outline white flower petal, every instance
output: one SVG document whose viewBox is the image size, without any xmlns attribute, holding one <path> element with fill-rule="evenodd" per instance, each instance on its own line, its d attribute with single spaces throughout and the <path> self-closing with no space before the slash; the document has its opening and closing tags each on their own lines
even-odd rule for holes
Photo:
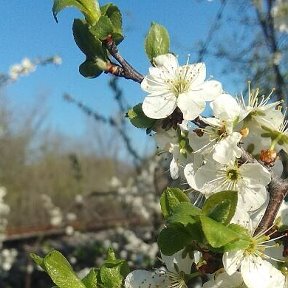
<svg viewBox="0 0 288 288">
<path fill-rule="evenodd" d="M 201 114 L 204 110 L 206 105 L 205 101 L 200 98 L 197 98 L 197 92 L 191 91 L 179 95 L 177 101 L 177 105 L 180 109 L 183 114 L 183 118 L 186 120 L 192 120 L 194 119 Z"/>
<path fill-rule="evenodd" d="M 149 94 L 144 100 L 142 106 L 143 111 L 145 114 L 147 116 L 154 119 L 160 119 L 165 118 L 172 114 L 176 107 L 176 99 L 174 95 L 170 93 L 162 93 L 164 94 L 155 95 Z"/>
<path fill-rule="evenodd" d="M 179 175 L 179 167 L 177 162 L 175 158 L 173 157 L 170 163 L 170 174 L 172 179 L 174 180 L 178 179 Z"/>
<path fill-rule="evenodd" d="M 160 271 L 158 270 L 154 272 L 151 272 L 143 270 L 134 270 L 134 271 L 128 274 L 125 280 L 125 288 L 167 288 L 171 284 L 168 276 L 164 271 Z"/>
<path fill-rule="evenodd" d="M 285 278 L 283 274 L 270 263 L 266 261 L 259 257 L 250 255 L 244 258 L 241 267 L 241 273 L 244 281 L 246 285 L 250 288 L 261 288 L 284 287 Z"/>
<path fill-rule="evenodd" d="M 222 260 L 224 268 L 228 275 L 231 275 L 235 273 L 240 266 L 242 261 L 243 261 L 244 256 L 244 252 L 243 250 L 239 250 L 237 251 L 233 251 L 225 252 L 223 255 Z"/>
<path fill-rule="evenodd" d="M 183 249 L 182 249 L 170 256 L 165 255 L 161 253 L 161 257 L 165 264 L 167 268 L 167 270 L 176 274 L 177 274 L 182 271 L 183 272 L 186 274 L 190 274 L 191 272 L 191 267 L 194 261 L 194 260 L 190 258 L 189 254 L 188 252 L 185 256 L 185 258 L 183 258 Z M 175 270 L 175 264 L 177 265 L 178 269 L 178 271 Z"/>
<path fill-rule="evenodd" d="M 197 92 L 197 96 L 206 101 L 210 101 L 214 100 L 219 96 L 220 96 L 223 91 L 222 85 L 219 81 L 213 80 L 210 80 L 206 81 L 202 84 L 194 88 L 193 91 Z"/>
<path fill-rule="evenodd" d="M 235 272 L 234 274 L 230 275 L 226 274 L 228 273 L 223 272 L 214 276 L 214 279 L 211 280 L 207 282 L 203 285 L 203 288 L 245 288 L 248 287 L 244 284 L 243 279 L 240 272 Z"/>
<path fill-rule="evenodd" d="M 218 162 L 222 164 L 227 164 L 232 161 L 236 158 L 240 158 L 242 154 L 242 151 L 237 145 L 243 136 L 241 134 L 237 132 L 233 132 L 233 133 L 225 138 L 215 145 L 215 149 L 213 155 L 213 159 Z"/>
<path fill-rule="evenodd" d="M 143 80 L 141 83 L 141 88 L 146 92 L 153 94 L 161 94 L 165 92 L 165 91 L 168 92 L 169 90 L 167 83 L 165 83 L 161 78 L 157 78 L 150 76 L 152 75 L 147 75 Z M 157 70 L 159 70 L 158 68 Z"/>
<path fill-rule="evenodd" d="M 271 175 L 267 169 L 260 164 L 258 163 L 248 163 L 244 165 L 242 165 L 239 169 L 240 173 L 244 178 L 245 176 L 245 181 L 249 187 L 256 187 L 260 185 L 264 185 L 265 186 L 269 184 L 271 180 Z"/>
<path fill-rule="evenodd" d="M 202 187 L 198 187 L 196 183 L 195 176 L 196 170 L 195 172 L 193 163 L 190 163 L 186 165 L 184 169 L 184 174 L 187 181 L 190 187 L 198 191 L 201 190 Z"/>
<path fill-rule="evenodd" d="M 191 87 L 190 85 L 191 90 L 194 90 L 195 87 L 199 87 L 198 86 L 203 84 L 205 80 L 206 76 L 206 65 L 203 63 L 195 63 L 197 64 L 184 65 L 182 69 L 186 69 L 185 73 L 186 77 L 186 79 L 190 79 L 191 81 Z"/>
<path fill-rule="evenodd" d="M 210 104 L 210 105 L 213 111 L 215 117 L 220 119 L 223 120 L 227 120 L 232 121 L 240 115 L 241 109 L 238 103 L 235 98 L 228 94 L 223 94 L 219 96 Z"/>
<path fill-rule="evenodd" d="M 262 186 L 251 188 L 248 186 L 244 187 L 246 186 L 239 185 L 238 190 L 239 194 L 238 195 L 238 204 L 242 206 L 244 210 L 249 212 L 254 211 L 259 208 L 267 201 L 268 197 L 268 193 L 265 187 L 263 186 Z"/>
<path fill-rule="evenodd" d="M 160 55 L 154 58 L 154 63 L 155 63 L 157 67 L 163 67 L 169 71 L 170 70 L 176 70 L 178 67 L 179 66 L 177 57 L 170 53 L 166 54 Z"/>
</svg>

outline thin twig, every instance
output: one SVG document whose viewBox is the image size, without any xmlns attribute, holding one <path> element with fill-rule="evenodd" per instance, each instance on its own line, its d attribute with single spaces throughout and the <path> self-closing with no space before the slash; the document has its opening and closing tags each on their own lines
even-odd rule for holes
<svg viewBox="0 0 288 288">
<path fill-rule="evenodd" d="M 111 126 L 115 128 L 118 132 L 122 138 L 125 144 L 127 150 L 131 155 L 135 161 L 136 168 L 138 167 L 137 163 L 141 162 L 143 160 L 142 158 L 137 152 L 134 148 L 132 144 L 130 139 L 127 134 L 118 124 L 116 120 L 111 117 L 105 117 L 99 113 L 95 111 L 94 111 L 86 105 L 79 101 L 75 99 L 70 95 L 65 93 L 64 97 L 66 100 L 77 105 L 79 108 L 89 116 L 92 116 L 95 120 Z"/>
<path fill-rule="evenodd" d="M 107 39 L 103 42 L 105 46 L 109 52 L 113 57 L 120 65 L 120 66 L 116 64 L 110 64 L 113 66 L 107 71 L 117 76 L 123 77 L 127 79 L 130 79 L 136 82 L 141 83 L 144 78 L 144 76 L 135 70 L 120 54 L 117 46 L 113 40 L 112 37 L 107 37 Z M 116 71 L 113 71 L 113 67 L 114 69 Z"/>
</svg>

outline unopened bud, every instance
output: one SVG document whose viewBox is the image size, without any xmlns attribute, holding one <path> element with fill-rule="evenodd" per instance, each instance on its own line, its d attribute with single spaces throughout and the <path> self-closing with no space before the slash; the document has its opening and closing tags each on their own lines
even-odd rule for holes
<svg viewBox="0 0 288 288">
<path fill-rule="evenodd" d="M 104 71 L 107 71 L 109 69 L 109 65 L 108 65 L 109 63 L 104 61 L 104 60 L 100 58 L 96 58 L 96 64 L 98 68 Z"/>
<path fill-rule="evenodd" d="M 277 158 L 277 152 L 274 150 L 268 149 L 266 150 L 261 150 L 260 155 L 260 157 L 259 157 L 262 162 L 267 165 L 271 165 L 271 164 L 273 165 Z"/>
<path fill-rule="evenodd" d="M 245 127 L 247 128 L 244 128 L 240 130 L 240 133 L 244 139 L 246 137 L 249 135 L 249 128 Z"/>
</svg>

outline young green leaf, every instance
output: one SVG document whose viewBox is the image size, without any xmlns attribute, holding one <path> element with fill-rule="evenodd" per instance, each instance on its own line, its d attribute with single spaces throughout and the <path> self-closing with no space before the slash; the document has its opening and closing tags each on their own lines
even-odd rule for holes
<svg viewBox="0 0 288 288">
<path fill-rule="evenodd" d="M 107 37 L 113 33 L 113 25 L 110 19 L 106 16 L 101 16 L 95 25 L 93 25 L 90 29 L 91 32 L 96 38 L 101 40 L 102 41 L 106 39 Z"/>
<path fill-rule="evenodd" d="M 156 120 L 150 118 L 145 115 L 142 109 L 142 103 L 140 103 L 128 110 L 127 115 L 128 117 L 131 122 L 131 124 L 138 128 L 150 128 L 155 124 Z"/>
<path fill-rule="evenodd" d="M 56 21 L 57 22 L 58 22 L 57 15 L 63 9 L 68 7 L 72 7 L 76 8 L 81 11 L 84 15 L 87 21 L 90 25 L 93 25 L 99 18 L 101 14 L 100 8 L 97 0 L 54 0 L 53 8 L 52 9 L 53 15 Z"/>
<path fill-rule="evenodd" d="M 202 224 L 202 230 L 204 234 L 207 241 L 212 247 L 217 248 L 221 247 L 231 242 L 239 239 L 239 235 L 231 229 L 221 223 L 217 222 L 214 220 L 206 216 L 200 216 L 201 226 Z"/>
<path fill-rule="evenodd" d="M 202 211 L 189 202 L 182 202 L 178 204 L 178 205 L 174 207 L 172 211 L 172 215 L 167 219 L 168 222 L 172 224 L 173 223 L 183 224 L 185 226 L 189 224 L 193 224 L 199 221 L 199 220 L 198 216 L 202 214 Z"/>
<path fill-rule="evenodd" d="M 87 287 L 85 288 L 96 288 L 97 286 L 97 275 L 98 271 L 94 268 L 92 268 L 86 276 L 82 279 L 82 283 Z"/>
<path fill-rule="evenodd" d="M 155 57 L 159 55 L 166 54 L 169 52 L 170 42 L 170 40 L 168 32 L 165 27 L 156 23 L 152 23 L 147 35 L 145 39 L 145 51 L 150 61 L 152 62 Z"/>
<path fill-rule="evenodd" d="M 73 23 L 73 27 L 72 27 L 74 39 L 77 45 L 80 49 L 86 56 L 87 58 L 93 60 L 91 59 L 99 58 L 105 61 L 106 60 L 108 59 L 107 53 L 105 49 L 103 47 L 101 41 L 93 36 L 90 31 L 88 25 L 84 20 L 76 19 L 75 19 Z"/>
<path fill-rule="evenodd" d="M 82 282 L 76 275 L 73 270 L 70 264 L 63 255 L 59 252 L 55 250 L 52 251 L 46 255 L 43 261 L 44 263 L 45 269 L 51 278 L 54 283 L 60 288 L 86 288 L 84 284 Z"/>
<path fill-rule="evenodd" d="M 174 224 L 168 226 L 161 230 L 161 231 L 158 238 L 158 244 L 163 254 L 167 255 L 171 255 L 182 249 L 192 241 L 192 238 L 188 231 L 187 231 L 183 225 L 179 224 Z"/>
<path fill-rule="evenodd" d="M 89 60 L 85 60 L 79 67 L 79 71 L 82 76 L 88 78 L 95 78 L 99 76 L 103 71 L 104 70 L 99 69 L 96 62 Z"/>
<path fill-rule="evenodd" d="M 190 200 L 189 198 L 181 189 L 177 188 L 173 188 L 167 187 L 164 191 L 161 196 L 160 199 L 161 210 L 164 217 L 165 218 L 172 215 L 173 211 L 180 203 L 185 202 L 189 202 L 190 204 Z"/>
<path fill-rule="evenodd" d="M 238 199 L 238 195 L 236 191 L 223 191 L 214 194 L 207 199 L 204 204 L 202 211 L 204 214 L 218 222 L 220 222 L 226 225 L 230 222 L 235 213 L 236 208 Z"/>
<path fill-rule="evenodd" d="M 101 7 L 101 12 L 103 16 L 107 16 L 110 20 L 113 26 L 113 30 L 112 37 L 117 46 L 123 39 L 124 38 L 122 32 L 122 16 L 120 11 L 118 7 L 111 3 L 108 4 Z"/>
<path fill-rule="evenodd" d="M 44 258 L 41 257 L 34 253 L 30 253 L 30 256 L 34 262 L 38 265 L 44 270 L 46 270 L 45 266 L 44 265 Z"/>
<path fill-rule="evenodd" d="M 115 288 L 122 287 L 122 284 L 124 280 L 129 273 L 129 268 L 127 262 L 123 260 L 115 259 L 117 260 L 107 260 L 101 267 L 99 272 L 100 274 L 101 281 L 103 284 L 105 288 Z"/>
<path fill-rule="evenodd" d="M 225 252 L 234 250 L 247 249 L 251 244 L 253 241 L 251 236 L 248 230 L 245 228 L 239 225 L 233 223 L 228 225 L 228 228 L 232 230 L 236 233 L 238 234 L 238 239 L 227 244 L 223 246 L 222 252 Z"/>
</svg>

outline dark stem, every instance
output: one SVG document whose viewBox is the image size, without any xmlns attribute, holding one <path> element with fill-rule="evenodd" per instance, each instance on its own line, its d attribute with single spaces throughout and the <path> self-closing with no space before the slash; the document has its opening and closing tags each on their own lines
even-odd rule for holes
<svg viewBox="0 0 288 288">
<path fill-rule="evenodd" d="M 123 77 L 127 79 L 130 79 L 136 82 L 141 83 L 144 78 L 144 76 L 135 70 L 119 53 L 118 48 L 114 41 L 113 41 L 112 37 L 107 37 L 107 39 L 103 42 L 105 46 L 109 52 L 113 57 L 120 65 L 121 66 L 114 64 L 117 68 L 115 72 L 117 73 L 112 73 L 111 71 L 107 71 L 117 76 Z"/>
</svg>

